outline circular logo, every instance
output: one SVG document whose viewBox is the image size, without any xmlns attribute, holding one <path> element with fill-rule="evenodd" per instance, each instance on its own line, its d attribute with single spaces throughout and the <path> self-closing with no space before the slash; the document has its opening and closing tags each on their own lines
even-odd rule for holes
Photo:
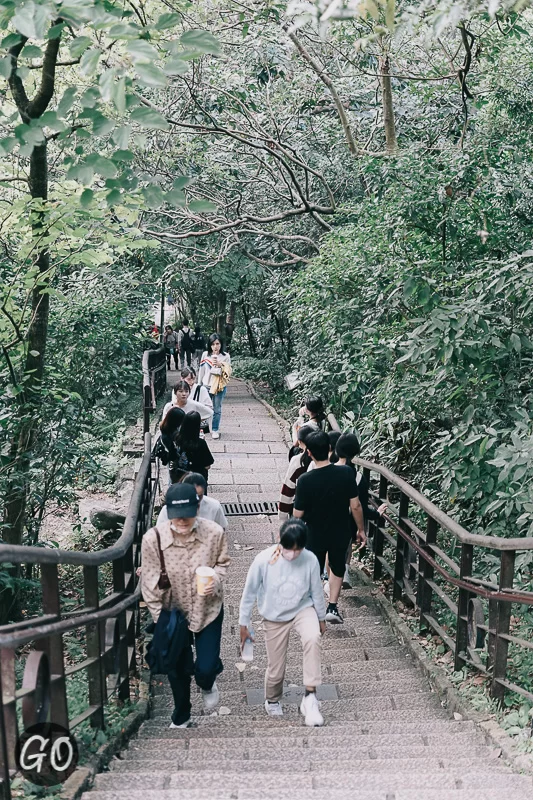
<svg viewBox="0 0 533 800">
<path fill-rule="evenodd" d="M 17 768 L 26 779 L 36 785 L 49 787 L 57 785 L 66 781 L 76 768 L 79 756 L 77 744 L 73 735 L 60 725 L 55 723 L 38 723 L 26 729 L 18 739 L 15 750 Z"/>
</svg>

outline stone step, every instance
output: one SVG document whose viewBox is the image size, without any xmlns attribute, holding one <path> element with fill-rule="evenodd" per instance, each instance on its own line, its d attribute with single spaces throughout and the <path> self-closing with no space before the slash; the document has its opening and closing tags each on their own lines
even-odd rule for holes
<svg viewBox="0 0 533 800">
<path fill-rule="evenodd" d="M 409 673 L 405 678 L 401 672 L 388 679 L 378 681 L 374 678 L 365 676 L 356 682 L 325 681 L 326 684 L 334 684 L 339 698 L 364 698 L 371 697 L 378 698 L 390 696 L 398 697 L 408 694 L 420 693 L 427 694 L 429 687 L 425 680 L 417 673 Z M 221 704 L 230 705 L 243 700 L 247 691 L 254 690 L 263 691 L 262 681 L 252 680 L 251 685 L 243 683 L 237 688 L 231 681 L 230 685 L 221 683 L 219 687 L 221 696 Z M 285 688 L 301 688 L 301 682 L 294 683 L 286 682 Z M 163 693 L 171 697 L 170 687 Z"/>
<path fill-rule="evenodd" d="M 324 789 L 315 790 L 307 788 L 299 790 L 293 788 L 284 793 L 280 788 L 272 793 L 255 786 L 256 776 L 250 774 L 247 787 L 235 789 L 226 784 L 217 786 L 210 795 L 204 788 L 198 788 L 199 779 L 196 786 L 166 791 L 160 790 L 157 794 L 157 800 L 204 800 L 208 797 L 212 800 L 264 800 L 269 797 L 278 800 L 324 800 Z M 413 794 L 413 789 L 397 790 L 392 793 L 381 791 L 372 791 L 348 789 L 336 789 L 333 794 L 327 793 L 328 800 L 400 800 L 508 800 L 499 789 L 493 790 L 487 789 L 479 793 L 473 798 L 470 792 L 447 788 L 424 791 L 423 798 Z M 82 800 L 125 800 L 125 796 L 122 792 L 112 791 L 94 791 L 82 795 Z M 146 800 L 146 790 L 127 792 L 127 800 Z M 513 793 L 513 800 L 530 800 L 526 789 L 525 793 Z"/>
<path fill-rule="evenodd" d="M 268 772 L 254 772 L 252 760 L 244 773 L 230 773 L 219 770 L 204 770 L 200 773 L 195 771 L 181 770 L 173 774 L 149 773 L 133 773 L 130 780 L 122 773 L 101 774 L 96 777 L 95 786 L 97 790 L 111 791 L 129 800 L 146 800 L 145 790 L 156 791 L 158 800 L 163 800 L 167 790 L 175 790 L 185 797 L 189 790 L 201 787 L 205 797 L 219 797 L 221 792 L 231 790 L 250 789 L 253 781 L 257 797 L 281 797 L 290 795 L 304 798 L 311 789 L 326 791 L 331 798 L 338 791 L 375 792 L 385 800 L 384 792 L 395 792 L 395 799 L 407 790 L 419 790 L 422 782 L 424 787 L 422 798 L 427 800 L 429 790 L 459 790 L 463 793 L 476 793 L 476 799 L 489 793 L 499 800 L 522 797 L 530 800 L 533 789 L 533 782 L 531 777 L 495 772 L 490 773 L 490 783 L 484 770 L 474 771 L 426 772 L 422 778 L 419 772 L 367 773 L 363 777 L 357 773 L 336 773 L 328 769 L 313 774 L 300 771 L 287 775 Z"/>
<path fill-rule="evenodd" d="M 439 708 L 439 703 L 434 696 L 421 692 L 416 694 L 408 694 L 396 696 L 366 697 L 324 702 L 321 707 L 327 724 L 329 719 L 351 719 L 346 714 L 355 713 L 359 720 L 385 719 L 392 712 L 402 712 L 418 710 L 419 714 L 430 715 L 432 711 Z M 223 700 L 223 704 L 230 708 L 230 713 L 235 716 L 250 717 L 257 715 L 263 716 L 267 712 L 260 706 L 249 706 L 243 700 L 239 703 L 227 704 Z M 157 738 L 157 734 L 160 730 L 160 724 L 154 721 L 159 716 L 164 716 L 164 711 L 159 707 L 153 720 L 146 722 L 143 726 L 143 730 L 146 734 Z M 283 708 L 285 716 L 298 716 L 299 709 L 297 704 L 285 704 Z M 193 695 L 193 716 L 203 713 L 202 703 L 199 697 Z M 169 714 L 172 706 L 171 698 L 169 696 Z"/>
<path fill-rule="evenodd" d="M 331 748 L 336 757 L 340 759 L 344 754 L 348 757 L 373 758 L 401 758 L 407 747 L 411 748 L 411 757 L 464 755 L 466 747 L 470 756 L 472 747 L 482 748 L 478 754 L 488 756 L 490 749 L 483 744 L 481 734 L 477 736 L 470 731 L 463 733 L 391 734 L 386 737 L 382 734 L 351 736 L 347 734 L 341 739 L 337 731 L 325 731 L 323 735 L 307 737 L 304 730 L 289 734 L 280 732 L 276 739 L 268 738 L 268 745 L 274 757 L 282 750 L 287 759 L 303 757 L 305 753 L 322 751 Z M 213 749 L 213 742 L 200 738 L 189 740 L 188 753 L 205 752 L 207 756 L 211 753 L 217 756 L 227 753 L 243 758 L 243 753 L 248 753 L 250 757 L 267 757 L 265 742 L 256 737 L 229 737 L 216 740 L 216 749 Z M 144 751 L 152 758 L 154 754 L 154 747 L 143 748 L 141 739 L 137 739 L 132 752 L 139 754 Z M 183 748 L 186 740 L 180 739 L 175 749 L 179 750 Z M 162 733 L 174 730 L 169 728 L 162 728 Z M 160 750 L 157 757 L 161 757 Z"/>
<path fill-rule="evenodd" d="M 433 724 L 450 723 L 450 718 L 441 706 L 434 706 L 426 715 L 422 716 L 419 709 L 383 710 L 379 712 L 346 710 L 340 715 L 329 713 L 325 718 L 325 725 L 321 728 L 306 728 L 302 716 L 297 711 L 297 707 L 284 707 L 284 716 L 279 719 L 273 719 L 267 716 L 263 708 L 259 706 L 250 707 L 248 715 L 207 716 L 202 713 L 193 715 L 193 726 L 184 733 L 182 730 L 170 729 L 166 727 L 169 723 L 172 710 L 170 705 L 165 709 L 158 705 L 153 717 L 143 725 L 156 721 L 158 725 L 152 732 L 151 739 L 158 739 L 158 729 L 165 739 L 176 739 L 191 736 L 224 738 L 245 735 L 276 735 L 288 729 L 292 734 L 318 735 L 346 726 L 363 726 L 364 730 L 370 725 L 406 725 L 410 723 L 423 724 L 426 732 L 431 732 Z M 343 735 L 351 735 L 349 731 L 343 731 Z"/>
<path fill-rule="evenodd" d="M 396 668 L 382 669 L 376 669 L 372 663 L 363 661 L 355 665 L 348 659 L 340 663 L 328 658 L 327 663 L 322 663 L 322 680 L 325 684 L 357 680 L 372 687 L 376 683 L 384 683 L 393 679 L 405 681 L 410 678 L 414 681 L 424 681 L 413 665 L 405 663 L 396 664 Z M 266 668 L 266 660 L 262 658 L 262 666 L 259 668 L 259 661 L 247 666 L 241 674 L 229 661 L 225 661 L 225 669 L 217 679 L 219 688 L 225 687 L 229 689 L 233 684 L 235 689 L 242 685 L 248 687 L 257 686 L 259 680 L 261 680 Z M 299 686 L 302 682 L 302 661 L 301 657 L 287 666 L 285 680 L 287 684 L 295 683 Z M 389 666 L 392 662 L 378 662 Z"/>
<path fill-rule="evenodd" d="M 136 760 L 114 760 L 110 766 L 111 772 L 115 774 L 152 772 L 170 774 L 183 770 L 190 770 L 200 765 L 202 769 L 218 769 L 225 772 L 246 773 L 253 767 L 253 771 L 266 772 L 272 771 L 289 774 L 294 771 L 294 762 L 287 760 L 280 760 L 278 751 L 270 760 L 253 756 L 249 758 L 219 758 L 214 754 L 196 754 L 183 752 L 166 759 L 151 757 L 144 759 L 139 751 Z M 335 772 L 349 774 L 397 772 L 399 765 L 403 771 L 460 772 L 465 772 L 480 767 L 483 754 L 475 748 L 469 758 L 457 757 L 441 758 L 438 753 L 421 754 L 419 758 L 405 758 L 405 753 L 386 759 L 380 757 L 370 759 L 349 754 L 348 760 L 340 758 L 340 754 L 335 752 L 333 759 L 328 758 L 328 768 Z M 305 772 L 320 773 L 324 771 L 324 759 L 317 755 L 313 758 L 298 756 L 298 769 Z M 490 773 L 508 771 L 508 767 L 496 759 L 491 760 L 487 758 L 482 764 L 483 769 Z"/>
</svg>

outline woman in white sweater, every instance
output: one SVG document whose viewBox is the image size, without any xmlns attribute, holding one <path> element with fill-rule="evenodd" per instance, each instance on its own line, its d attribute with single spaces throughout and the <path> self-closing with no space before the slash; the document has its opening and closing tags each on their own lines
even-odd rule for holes
<svg viewBox="0 0 533 800">
<path fill-rule="evenodd" d="M 217 333 L 212 333 L 208 340 L 207 350 L 203 353 L 198 374 L 198 383 L 208 388 L 213 404 L 213 408 L 212 439 L 219 439 L 220 435 L 219 431 L 221 415 L 222 405 L 226 392 L 226 386 L 219 392 L 215 394 L 212 392 L 214 380 L 221 374 L 222 364 L 230 365 L 231 361 L 230 356 L 224 351 L 223 342 L 221 338 Z"/>
<path fill-rule="evenodd" d="M 171 407 L 180 407 L 186 414 L 194 410 L 199 413 L 202 421 L 205 421 L 210 424 L 213 414 L 213 408 L 207 406 L 200 402 L 191 399 L 190 394 L 190 387 L 187 382 L 182 380 L 175 385 L 173 391 L 173 397 L 172 401 L 166 404 L 163 411 L 163 420 Z"/>
<path fill-rule="evenodd" d="M 259 554 L 250 567 L 240 605 L 239 617 L 241 646 L 251 637 L 250 630 L 251 613 L 255 602 L 262 617 L 267 655 L 267 669 L 265 679 L 265 710 L 269 716 L 280 717 L 283 713 L 281 703 L 290 633 L 293 627 L 301 638 L 303 653 L 303 677 L 305 692 L 300 708 L 307 726 L 321 726 L 323 721 L 316 695 L 316 689 L 321 683 L 321 635 L 326 631 L 325 614 L 326 610 L 318 560 L 310 550 L 305 549 L 307 538 L 307 525 L 301 520 L 289 519 L 281 526 L 279 544 L 270 547 Z"/>
</svg>

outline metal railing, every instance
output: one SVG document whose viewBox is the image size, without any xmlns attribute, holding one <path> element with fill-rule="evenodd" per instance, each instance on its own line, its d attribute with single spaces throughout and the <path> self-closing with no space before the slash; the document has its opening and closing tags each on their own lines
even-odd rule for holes
<svg viewBox="0 0 533 800">
<path fill-rule="evenodd" d="M 513 538 L 498 538 L 470 533 L 405 481 L 383 466 L 360 458 L 353 458 L 374 490 L 370 492 L 371 502 L 376 510 L 382 502 L 388 502 L 388 509 L 379 520 L 369 520 L 369 537 L 372 541 L 373 579 L 379 580 L 387 576 L 392 583 L 392 596 L 395 601 L 401 600 L 418 610 L 420 632 L 432 631 L 452 653 L 456 671 L 467 664 L 490 678 L 490 695 L 501 702 L 507 690 L 533 701 L 533 686 L 520 686 L 509 677 L 509 648 L 516 648 L 524 654 L 533 650 L 533 640 L 513 635 L 511 628 L 513 604 L 533 607 L 533 592 L 521 591 L 513 588 L 517 555 L 533 550 L 533 537 Z M 497 582 L 486 580 L 484 565 L 489 558 L 494 563 L 490 571 L 497 576 Z M 328 420 L 332 430 L 340 430 L 335 417 L 330 414 Z M 388 500 L 389 493 L 397 496 L 393 504 Z"/>
<path fill-rule="evenodd" d="M 150 430 L 150 416 L 156 408 L 157 399 L 166 391 L 166 353 L 165 348 L 161 346 L 153 350 L 148 350 L 143 353 L 142 369 L 143 375 L 143 428 L 145 434 Z"/>
<path fill-rule="evenodd" d="M 38 722 L 51 721 L 71 731 L 86 721 L 94 728 L 105 728 L 105 706 L 113 696 L 121 701 L 130 699 L 130 678 L 137 672 L 136 642 L 140 634 L 139 606 L 140 588 L 136 572 L 140 562 L 142 536 L 151 526 L 159 475 L 159 461 L 152 458 L 150 433 L 146 431 L 145 415 L 144 453 L 135 483 L 122 533 L 115 544 L 99 551 L 89 552 L 21 546 L 0 545 L 0 564 L 35 565 L 40 585 L 41 615 L 0 627 L 0 799 L 7 800 L 11 797 L 10 778 L 15 768 L 15 748 L 21 719 L 24 729 Z M 148 388 L 151 412 L 155 406 L 155 399 L 166 389 L 165 350 L 160 348 L 143 353 L 143 404 L 146 410 Z M 75 608 L 67 606 L 64 595 L 65 582 L 62 571 L 70 567 L 80 568 L 79 582 L 83 601 Z M 83 676 L 83 683 L 87 701 L 84 708 L 71 713 L 69 709 L 68 683 Z M 77 654 L 73 664 L 66 657 L 66 636 L 77 636 Z"/>
</svg>

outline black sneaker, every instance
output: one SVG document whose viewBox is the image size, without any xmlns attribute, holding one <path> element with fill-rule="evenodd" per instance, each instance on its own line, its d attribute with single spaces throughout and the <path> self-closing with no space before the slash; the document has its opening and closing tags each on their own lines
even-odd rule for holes
<svg viewBox="0 0 533 800">
<path fill-rule="evenodd" d="M 326 615 L 326 621 L 335 624 L 341 624 L 344 622 L 343 618 L 338 610 L 337 606 L 333 604 L 329 604 L 327 608 Z"/>
</svg>

